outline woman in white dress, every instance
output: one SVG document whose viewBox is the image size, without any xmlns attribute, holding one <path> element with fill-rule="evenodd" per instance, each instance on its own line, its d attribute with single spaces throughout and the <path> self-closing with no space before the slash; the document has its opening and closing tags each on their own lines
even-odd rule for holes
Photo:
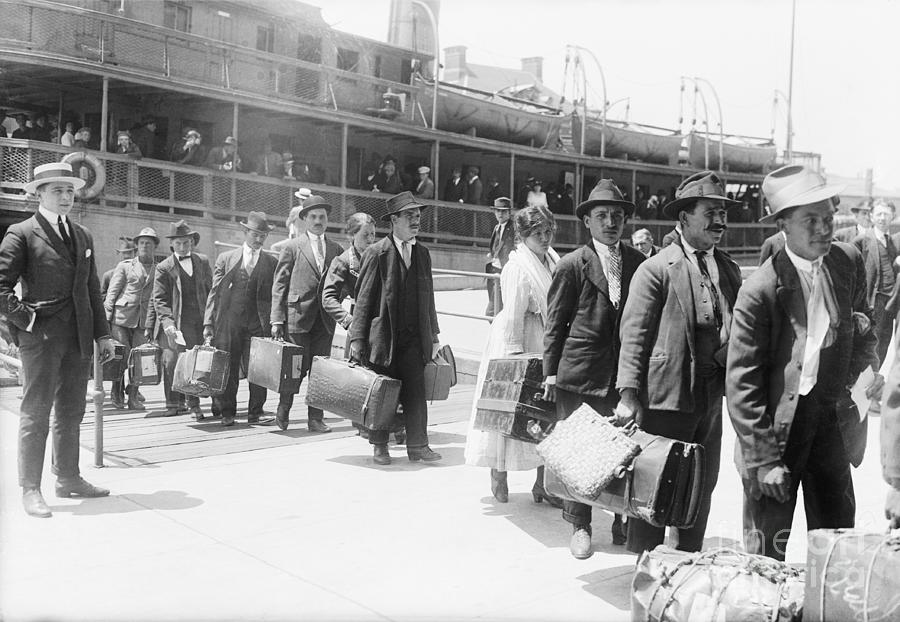
<svg viewBox="0 0 900 622">
<path fill-rule="evenodd" d="M 542 190 L 542 180 L 534 180 L 531 185 L 531 189 L 528 193 L 526 200 L 526 207 L 530 206 L 547 208 L 549 207 L 546 195 Z"/>
<path fill-rule="evenodd" d="M 478 397 L 481 393 L 490 359 L 523 353 L 542 353 L 544 325 L 547 314 L 547 295 L 559 256 L 551 247 L 555 226 L 554 217 L 546 207 L 528 206 L 519 211 L 513 219 L 517 235 L 517 244 L 500 276 L 503 308 L 494 318 L 489 338 L 480 364 L 465 451 L 466 463 L 473 466 L 489 467 L 491 471 L 491 491 L 499 502 L 508 502 L 507 471 L 538 469 L 537 479 L 532 491 L 536 503 L 545 500 L 561 507 L 561 500 L 546 494 L 543 487 L 543 466 L 533 444 L 513 439 L 496 432 L 478 430 L 473 427 Z"/>
</svg>

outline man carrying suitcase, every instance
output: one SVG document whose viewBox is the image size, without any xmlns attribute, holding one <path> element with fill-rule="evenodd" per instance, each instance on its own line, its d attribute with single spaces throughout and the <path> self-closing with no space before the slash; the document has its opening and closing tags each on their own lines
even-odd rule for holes
<svg viewBox="0 0 900 622">
<path fill-rule="evenodd" d="M 409 460 L 438 461 L 442 456 L 428 447 L 427 426 L 427 406 L 424 387 L 424 367 L 440 348 L 429 251 L 415 239 L 419 231 L 422 205 L 407 190 L 388 199 L 383 220 L 390 221 L 392 230 L 390 235 L 370 246 L 363 255 L 357 284 L 355 313 L 350 329 L 350 358 L 371 366 L 375 371 L 401 380 L 400 402 L 404 412 L 407 437 L 406 443 Z M 376 464 L 387 465 L 392 462 L 387 447 L 388 430 L 372 430 L 369 436 Z"/>
<path fill-rule="evenodd" d="M 211 288 L 206 303 L 203 334 L 204 339 L 211 339 L 214 346 L 230 353 L 229 374 L 224 393 L 213 398 L 213 407 L 221 413 L 223 426 L 234 426 L 239 369 L 248 370 L 251 338 L 268 336 L 270 332 L 271 293 L 276 261 L 274 257 L 262 251 L 263 244 L 272 228 L 264 212 L 250 212 L 245 222 L 240 223 L 244 229 L 245 241 L 239 248 L 220 254 L 216 261 Z M 248 423 L 259 423 L 267 393 L 266 388 L 249 383 Z"/>
<path fill-rule="evenodd" d="M 289 335 L 291 341 L 304 349 L 300 381 L 307 375 L 314 356 L 329 356 L 335 328 L 335 320 L 321 307 L 322 291 L 327 270 L 334 258 L 344 252 L 342 247 L 326 237 L 326 228 L 332 207 L 322 196 L 312 195 L 305 199 L 297 217 L 305 223 L 306 231 L 288 242 L 281 250 L 277 264 L 271 292 L 271 333 L 274 338 L 283 339 Z M 276 422 L 281 430 L 286 430 L 289 422 L 289 413 L 293 403 L 294 393 L 281 393 L 276 413 Z M 326 433 L 332 430 L 323 421 L 323 410 L 309 406 L 308 411 L 308 431 Z"/>
</svg>

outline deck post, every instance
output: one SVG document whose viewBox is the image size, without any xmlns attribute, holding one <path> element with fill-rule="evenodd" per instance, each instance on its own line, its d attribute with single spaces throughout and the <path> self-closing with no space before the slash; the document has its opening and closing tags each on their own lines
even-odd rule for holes
<svg viewBox="0 0 900 622">
<path fill-rule="evenodd" d="M 109 78 L 105 76 L 102 79 L 102 91 L 101 114 L 100 143 L 99 149 L 102 153 L 107 151 L 108 137 L 108 104 Z"/>
<path fill-rule="evenodd" d="M 104 466 L 103 453 L 103 428 L 104 422 L 103 413 L 103 404 L 105 395 L 103 385 L 103 372 L 99 354 L 99 346 L 95 341 L 93 358 L 92 362 L 94 379 L 94 389 L 92 394 L 95 418 L 94 427 L 95 442 L 94 453 L 94 466 L 99 468 Z"/>
<path fill-rule="evenodd" d="M 349 138 L 349 123 L 343 123 L 341 127 L 341 187 L 343 191 L 341 194 L 341 207 L 345 220 L 348 215 L 345 213 L 347 200 L 346 194 L 348 179 L 348 160 Z"/>
</svg>

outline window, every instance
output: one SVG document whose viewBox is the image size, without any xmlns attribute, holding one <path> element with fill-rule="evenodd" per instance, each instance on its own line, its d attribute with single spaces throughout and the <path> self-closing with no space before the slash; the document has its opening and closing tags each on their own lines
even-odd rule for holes
<svg viewBox="0 0 900 622">
<path fill-rule="evenodd" d="M 307 34 L 298 34 L 297 59 L 317 64 L 321 63 L 321 39 Z"/>
<path fill-rule="evenodd" d="M 184 32 L 190 32 L 191 18 L 191 8 L 183 4 L 167 0 L 164 3 L 164 26 L 173 29 Z"/>
<path fill-rule="evenodd" d="M 354 72 L 358 70 L 359 56 L 359 52 L 342 48 L 338 48 L 337 61 L 337 68 L 341 70 Z"/>
<path fill-rule="evenodd" d="M 374 59 L 373 73 L 374 77 L 381 78 L 382 76 L 382 56 L 376 55 Z"/>
<path fill-rule="evenodd" d="M 265 25 L 261 25 L 257 27 L 257 39 L 256 48 L 261 51 L 272 53 L 274 52 L 274 45 L 275 31 L 274 24 L 270 23 Z"/>
</svg>

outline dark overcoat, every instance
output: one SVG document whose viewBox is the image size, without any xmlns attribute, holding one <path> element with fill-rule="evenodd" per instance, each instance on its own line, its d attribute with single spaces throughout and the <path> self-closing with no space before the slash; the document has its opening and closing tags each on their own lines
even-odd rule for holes
<svg viewBox="0 0 900 622">
<path fill-rule="evenodd" d="M 213 273 L 212 283 L 206 302 L 204 318 L 204 326 L 212 326 L 214 333 L 214 345 L 227 349 L 230 342 L 230 328 L 226 319 L 228 310 L 232 303 L 232 288 L 237 271 L 242 269 L 243 247 L 220 254 L 217 258 Z M 263 335 L 270 335 L 271 292 L 277 260 L 270 254 L 260 250 L 247 293 L 248 298 L 255 302 L 256 309 Z"/>
<path fill-rule="evenodd" d="M 181 282 L 175 256 L 173 253 L 158 264 L 155 272 L 153 290 L 146 325 L 152 331 L 153 339 L 160 339 L 163 331 L 171 325 L 181 329 L 182 313 L 182 301 Z M 202 313 L 206 306 L 206 301 L 212 281 L 212 271 L 206 256 L 192 251 L 191 258 L 195 282 L 198 307 Z"/>
</svg>

